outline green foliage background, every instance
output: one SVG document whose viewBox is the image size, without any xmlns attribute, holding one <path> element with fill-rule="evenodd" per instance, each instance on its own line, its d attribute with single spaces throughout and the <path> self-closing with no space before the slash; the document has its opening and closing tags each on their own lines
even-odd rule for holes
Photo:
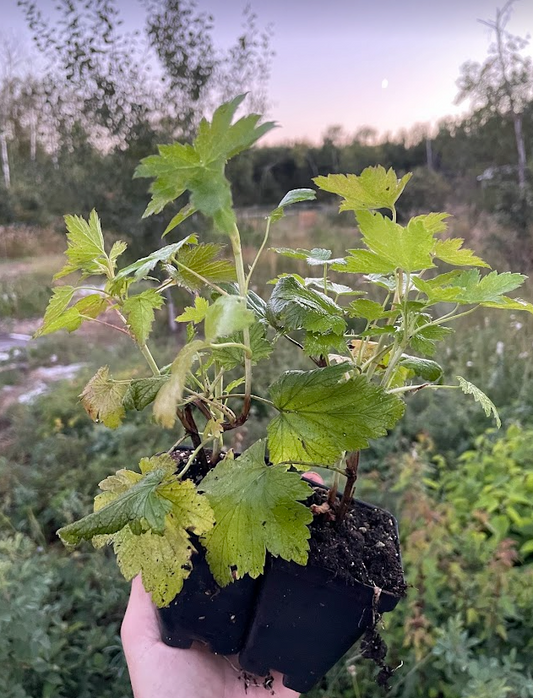
<svg viewBox="0 0 533 698">
<path fill-rule="evenodd" d="M 395 698 L 478 698 L 498 696 L 533 697 L 533 686 L 528 659 L 533 649 L 533 573 L 531 497 L 533 486 L 532 380 L 530 374 L 531 320 L 492 315 L 489 325 L 481 313 L 444 346 L 439 358 L 452 376 L 461 365 L 467 378 L 484 386 L 498 405 L 505 423 L 501 431 L 490 430 L 479 408 L 454 392 L 438 403 L 419 394 L 409 399 L 407 417 L 389 439 L 377 443 L 365 456 L 358 496 L 391 508 L 398 516 L 409 588 L 409 598 L 383 620 L 392 664 L 397 666 L 391 695 Z M 91 510 L 94 483 L 120 467 L 134 466 L 140 457 L 168 448 L 160 432 L 142 413 L 131 416 L 115 432 L 90 422 L 76 399 L 92 369 L 90 362 L 109 363 L 113 371 L 136 362 L 126 345 L 97 349 L 84 339 L 46 337 L 26 352 L 29 365 L 42 365 L 55 351 L 63 361 L 84 359 L 89 364 L 77 380 L 62 383 L 32 403 L 14 405 L 2 416 L 0 474 L 0 659 L 3 667 L 1 695 L 25 698 L 91 696 L 131 696 L 120 645 L 119 628 L 129 591 L 110 555 L 86 545 L 72 555 L 58 542 L 54 531 Z M 311 695 L 315 698 L 349 698 L 376 694 L 372 667 L 360 659 L 356 646 Z M 263 391 L 289 359 L 283 351 L 265 365 L 258 390 Z M 259 409 L 256 422 L 238 448 L 258 437 L 265 426 Z M 173 352 L 161 318 L 156 331 L 162 340 L 161 359 Z"/>
</svg>

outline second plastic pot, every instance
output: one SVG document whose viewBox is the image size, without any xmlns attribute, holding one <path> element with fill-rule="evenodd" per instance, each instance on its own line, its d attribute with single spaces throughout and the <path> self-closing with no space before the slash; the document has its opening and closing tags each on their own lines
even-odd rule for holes
<svg viewBox="0 0 533 698">
<path fill-rule="evenodd" d="M 238 653 L 243 646 L 245 635 L 250 622 L 257 593 L 257 581 L 247 576 L 223 588 L 216 583 L 205 560 L 205 553 L 199 542 L 193 541 L 197 550 L 192 559 L 193 568 L 190 576 L 186 579 L 182 590 L 168 606 L 157 610 L 162 639 L 167 645 L 185 649 L 190 647 L 193 641 L 198 641 L 207 645 L 213 653 L 227 655 Z"/>
<path fill-rule="evenodd" d="M 243 670 L 263 677 L 274 669 L 284 674 L 283 685 L 302 693 L 309 691 L 363 634 L 373 622 L 374 614 L 393 610 L 401 597 L 381 591 L 376 603 L 374 587 L 359 583 L 349 585 L 329 570 L 313 566 L 304 567 L 278 559 L 270 559 L 265 571 L 253 621 L 239 659 Z M 358 501 L 357 506 L 371 506 Z"/>
</svg>

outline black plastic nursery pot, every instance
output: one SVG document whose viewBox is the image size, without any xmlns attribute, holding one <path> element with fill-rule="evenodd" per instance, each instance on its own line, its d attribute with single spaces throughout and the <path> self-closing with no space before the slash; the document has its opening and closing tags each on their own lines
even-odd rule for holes
<svg viewBox="0 0 533 698">
<path fill-rule="evenodd" d="M 301 693 L 309 691 L 350 648 L 375 621 L 375 615 L 393 610 L 403 595 L 405 586 L 401 564 L 396 520 L 385 511 L 357 500 L 353 505 L 369 513 L 381 512 L 390 529 L 390 543 L 396 550 L 399 573 L 396 594 L 350 579 L 325 565 L 317 565 L 311 553 L 309 564 L 305 567 L 278 559 L 268 561 L 261 587 L 253 621 L 239 659 L 243 670 L 262 677 L 275 670 L 284 674 L 283 682 L 285 686 Z M 310 549 L 313 554 L 313 538 Z"/>
<path fill-rule="evenodd" d="M 255 580 L 247 576 L 223 588 L 219 586 L 211 573 L 205 557 L 205 551 L 195 535 L 190 537 L 195 549 L 191 561 L 192 570 L 181 591 L 168 606 L 157 610 L 162 641 L 169 646 L 187 649 L 196 641 L 206 644 L 213 653 L 227 655 L 236 654 L 242 649 L 247 629 L 252 618 L 253 610 L 258 591 L 259 580 Z M 180 448 L 173 452 L 172 457 L 179 463 L 184 464 L 191 453 L 190 449 Z M 202 479 L 196 472 L 200 463 L 194 460 L 190 472 L 192 479 L 197 480 Z"/>
<path fill-rule="evenodd" d="M 198 542 L 194 541 L 197 552 L 193 555 L 192 562 L 193 568 L 190 576 L 186 579 L 182 590 L 168 606 L 157 610 L 163 643 L 171 646 L 186 649 L 195 641 L 206 644 L 213 653 L 227 655 L 236 654 L 242 649 L 245 637 L 252 615 L 258 589 L 258 581 L 247 576 L 223 588 L 218 585 L 210 572 L 203 549 Z"/>
</svg>

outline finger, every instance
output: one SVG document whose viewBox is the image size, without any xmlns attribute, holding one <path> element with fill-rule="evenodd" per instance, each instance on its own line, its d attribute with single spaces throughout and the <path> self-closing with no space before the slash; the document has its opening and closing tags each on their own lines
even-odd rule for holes
<svg viewBox="0 0 533 698">
<path fill-rule="evenodd" d="M 121 632 L 122 641 L 125 646 L 133 642 L 137 642 L 141 639 L 156 642 L 160 642 L 160 633 L 155 608 L 149 593 L 145 591 L 140 574 L 133 579 L 128 604 L 122 625 Z"/>
<path fill-rule="evenodd" d="M 305 473 L 304 477 L 308 480 L 317 484 L 324 484 L 324 480 L 323 479 L 319 474 L 312 471 L 310 471 Z"/>
</svg>

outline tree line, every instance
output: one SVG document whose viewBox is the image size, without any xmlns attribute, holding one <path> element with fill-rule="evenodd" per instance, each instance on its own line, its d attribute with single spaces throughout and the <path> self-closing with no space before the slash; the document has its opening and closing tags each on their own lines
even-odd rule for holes
<svg viewBox="0 0 533 698">
<path fill-rule="evenodd" d="M 0 223 L 48 224 L 64 212 L 85 214 L 95 206 L 108 228 L 124 231 L 141 245 L 159 229 L 161 221 L 139 221 L 146 199 L 145 183 L 131 178 L 138 160 L 156 150 L 156 144 L 189 137 L 203 114 L 209 113 L 218 102 L 249 91 L 247 108 L 263 112 L 267 105 L 269 71 L 273 56 L 271 27 L 262 27 L 250 6 L 244 10 L 242 27 L 232 47 L 223 51 L 215 44 L 213 18 L 199 8 L 194 0 L 141 0 L 146 12 L 142 31 L 134 35 L 125 32 L 116 0 L 57 0 L 57 15 L 45 15 L 33 0 L 18 0 L 40 59 L 40 70 L 31 69 L 15 43 L 5 39 L 0 50 Z M 333 172 L 360 172 L 364 167 L 378 163 L 400 172 L 416 172 L 406 204 L 412 211 L 422 207 L 438 208 L 450 194 L 469 202 L 478 200 L 507 215 L 526 231 L 532 218 L 533 202 L 526 161 L 533 135 L 533 70 L 530 58 L 524 55 L 526 41 L 506 31 L 514 0 L 509 1 L 489 25 L 494 39 L 484 63 L 464 63 L 458 81 L 458 99 L 470 99 L 471 111 L 464 119 L 443 119 L 432 134 L 420 126 L 393 137 L 380 138 L 370 126 L 348 135 L 340 127 L 330 126 L 319 144 L 302 142 L 253 149 L 230 164 L 237 206 L 275 205 L 289 189 L 309 186 L 312 177 Z"/>
</svg>

